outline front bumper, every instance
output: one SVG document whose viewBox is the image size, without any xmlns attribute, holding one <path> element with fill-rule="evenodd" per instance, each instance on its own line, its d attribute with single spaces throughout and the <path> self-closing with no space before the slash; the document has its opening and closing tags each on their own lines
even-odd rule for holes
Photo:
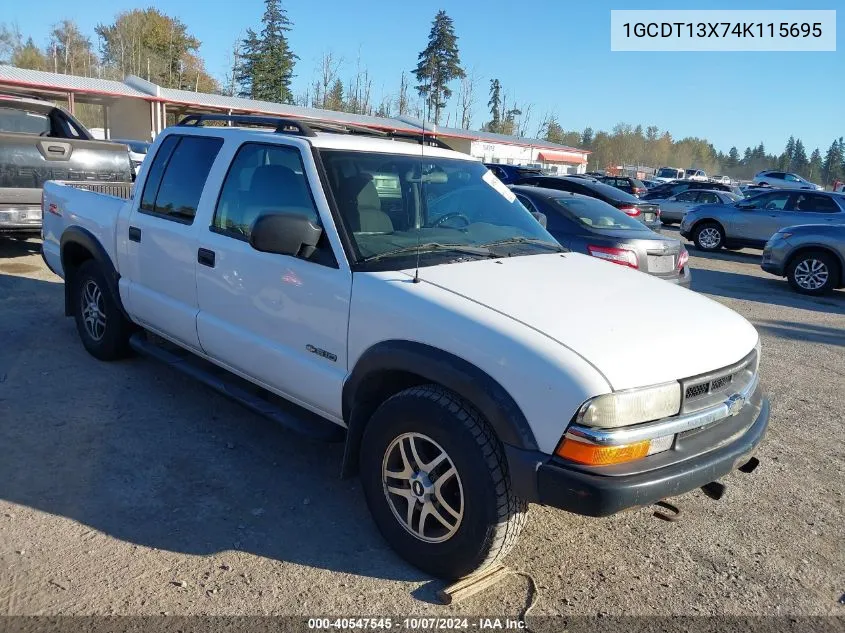
<svg viewBox="0 0 845 633">
<path fill-rule="evenodd" d="M 531 501 L 569 511 L 577 514 L 597 517 L 610 515 L 626 509 L 645 506 L 666 498 L 688 492 L 723 477 L 748 461 L 764 436 L 768 426 L 770 409 L 768 399 L 758 392 L 758 397 L 747 405 L 744 414 L 750 423 L 740 434 L 710 450 L 648 470 L 633 471 L 627 474 L 601 474 L 545 456 L 545 460 L 538 463 L 536 453 L 507 448 L 512 480 L 516 492 Z M 706 441 L 712 429 L 689 432 L 699 435 L 689 443 Z M 642 464 L 653 459 L 664 461 L 671 456 L 663 453 L 640 460 Z M 733 423 L 743 426 L 745 421 L 739 419 Z"/>
</svg>

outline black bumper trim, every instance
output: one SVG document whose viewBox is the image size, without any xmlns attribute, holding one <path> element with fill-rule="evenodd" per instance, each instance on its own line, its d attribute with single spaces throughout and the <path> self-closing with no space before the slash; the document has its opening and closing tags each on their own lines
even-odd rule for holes
<svg viewBox="0 0 845 633">
<path fill-rule="evenodd" d="M 604 476 L 570 469 L 556 461 L 537 462 L 536 453 L 506 447 L 514 491 L 529 501 L 559 508 L 577 514 L 596 517 L 607 516 L 629 508 L 646 506 L 660 500 L 688 492 L 727 475 L 747 461 L 761 441 L 768 427 L 770 408 L 768 399 L 763 398 L 760 410 L 754 422 L 743 435 L 731 443 L 696 457 L 651 471 L 623 476 Z"/>
</svg>

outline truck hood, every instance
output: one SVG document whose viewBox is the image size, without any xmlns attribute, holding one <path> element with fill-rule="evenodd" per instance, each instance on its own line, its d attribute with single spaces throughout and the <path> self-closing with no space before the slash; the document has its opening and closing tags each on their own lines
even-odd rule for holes
<svg viewBox="0 0 845 633">
<path fill-rule="evenodd" d="M 419 270 L 419 279 L 493 310 L 537 331 L 578 354 L 603 374 L 614 390 L 646 386 L 702 374 L 737 362 L 752 350 L 758 340 L 758 334 L 752 325 L 737 313 L 706 297 L 638 271 L 576 253 L 566 253 L 483 260 L 424 267 Z M 402 271 L 413 276 L 414 270 Z"/>
</svg>

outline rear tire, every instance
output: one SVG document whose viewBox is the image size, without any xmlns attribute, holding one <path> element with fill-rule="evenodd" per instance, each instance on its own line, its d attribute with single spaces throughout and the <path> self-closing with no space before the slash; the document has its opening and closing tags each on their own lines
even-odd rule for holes
<svg viewBox="0 0 845 633">
<path fill-rule="evenodd" d="M 527 518 L 527 503 L 513 493 L 503 448 L 491 427 L 470 403 L 445 388 L 431 384 L 407 389 L 391 397 L 378 408 L 366 427 L 360 453 L 362 487 L 375 523 L 386 540 L 399 555 L 421 570 L 444 579 L 460 578 L 501 560 L 516 543 Z"/>
<path fill-rule="evenodd" d="M 89 259 L 81 264 L 72 277 L 72 298 L 73 312 L 78 332 L 84 346 L 91 355 L 100 360 L 107 361 L 117 360 L 126 357 L 130 352 L 128 341 L 132 331 L 132 325 L 123 315 L 105 280 L 104 274 L 95 260 Z"/>
<path fill-rule="evenodd" d="M 698 249 L 707 252 L 714 252 L 720 249 L 725 243 L 725 236 L 723 228 L 717 222 L 703 222 L 696 227 L 693 233 L 693 241 Z"/>
<path fill-rule="evenodd" d="M 811 250 L 800 253 L 791 260 L 787 268 L 787 277 L 791 286 L 800 293 L 811 295 L 821 295 L 830 292 L 839 285 L 839 279 L 842 271 L 837 260 L 829 253 L 817 250 Z"/>
</svg>

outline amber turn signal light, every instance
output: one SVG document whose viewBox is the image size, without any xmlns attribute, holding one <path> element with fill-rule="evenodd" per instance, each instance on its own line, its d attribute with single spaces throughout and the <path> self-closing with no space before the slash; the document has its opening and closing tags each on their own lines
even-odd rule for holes
<svg viewBox="0 0 845 633">
<path fill-rule="evenodd" d="M 566 436 L 555 451 L 559 457 L 580 464 L 599 466 L 624 463 L 648 456 L 651 442 L 647 440 L 631 444 L 615 446 L 602 446 L 578 441 Z"/>
</svg>

